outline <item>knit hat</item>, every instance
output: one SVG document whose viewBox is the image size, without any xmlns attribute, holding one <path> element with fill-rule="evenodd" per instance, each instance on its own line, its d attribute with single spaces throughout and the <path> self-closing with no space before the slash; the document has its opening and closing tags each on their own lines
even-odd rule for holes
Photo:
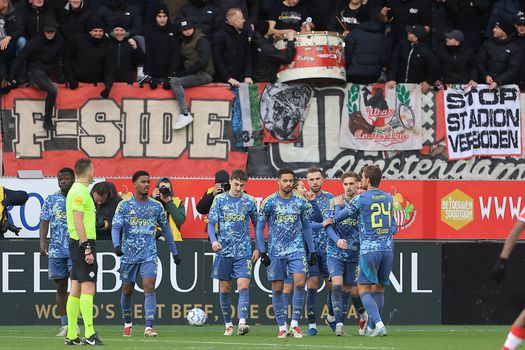
<svg viewBox="0 0 525 350">
<path fill-rule="evenodd" d="M 515 22 L 514 22 L 516 25 L 525 24 L 525 14 L 524 14 L 520 12 L 516 18 L 515 17 Z"/>
<path fill-rule="evenodd" d="M 112 29 L 117 28 L 123 28 L 126 32 L 128 31 L 128 27 L 127 22 L 124 18 L 120 17 L 113 22 Z"/>
<path fill-rule="evenodd" d="M 216 172 L 215 177 L 215 183 L 225 183 L 229 182 L 229 173 L 224 170 L 220 170 Z"/>
<path fill-rule="evenodd" d="M 509 20 L 505 19 L 502 20 L 497 22 L 495 26 L 499 27 L 500 29 L 508 35 L 510 35 L 515 31 L 515 27 L 513 22 Z"/>
<path fill-rule="evenodd" d="M 55 32 L 58 30 L 58 26 L 55 19 L 51 17 L 47 18 L 46 18 L 43 24 L 42 31 L 45 32 Z"/>
<path fill-rule="evenodd" d="M 87 31 L 89 32 L 95 29 L 104 29 L 104 24 L 102 20 L 97 17 L 92 17 L 89 21 L 87 25 Z"/>
<path fill-rule="evenodd" d="M 269 29 L 269 25 L 268 21 L 260 20 L 261 21 L 257 21 L 254 25 L 254 31 L 258 32 L 259 33 L 263 36 L 264 36 L 268 33 Z"/>
<path fill-rule="evenodd" d="M 427 38 L 428 34 L 426 30 L 423 26 L 419 25 L 415 25 L 411 26 L 409 24 L 406 28 L 407 33 L 410 33 L 415 35 L 418 39 L 418 41 L 423 41 Z"/>
<path fill-rule="evenodd" d="M 158 4 L 155 9 L 155 15 L 156 17 L 159 13 L 163 13 L 166 14 L 169 18 L 169 10 L 166 4 L 160 3 L 162 4 Z"/>
</svg>

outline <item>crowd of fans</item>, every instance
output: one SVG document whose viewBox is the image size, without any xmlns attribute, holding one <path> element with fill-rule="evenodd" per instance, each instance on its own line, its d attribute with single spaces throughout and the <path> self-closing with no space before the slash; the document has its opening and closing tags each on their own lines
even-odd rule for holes
<svg viewBox="0 0 525 350">
<path fill-rule="evenodd" d="M 54 82 L 65 84 L 71 89 L 76 89 L 80 83 L 103 83 L 102 98 L 108 98 L 113 82 L 148 83 L 151 88 L 172 89 L 180 105 L 180 115 L 175 124 L 174 129 L 183 128 L 193 120 L 185 101 L 184 87 L 201 85 L 216 81 L 237 87 L 243 82 L 276 82 L 279 65 L 293 62 L 297 34 L 322 31 L 335 32 L 344 39 L 347 81 L 364 84 L 382 81 L 392 88 L 397 82 L 421 84 L 423 92 L 449 84 L 475 85 L 482 83 L 494 88 L 500 85 L 515 83 L 525 90 L 525 16 L 523 12 L 525 0 L 188 0 L 0 0 L 0 74 L 2 89 L 11 89 L 26 83 L 47 92 L 43 127 L 51 131 L 54 127 L 52 118 L 57 92 Z M 284 50 L 277 50 L 273 44 L 277 40 L 285 40 Z"/>
</svg>

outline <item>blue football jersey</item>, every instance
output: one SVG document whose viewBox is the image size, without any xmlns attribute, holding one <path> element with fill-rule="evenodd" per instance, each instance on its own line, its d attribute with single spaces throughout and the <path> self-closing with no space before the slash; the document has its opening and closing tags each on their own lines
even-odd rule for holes
<svg viewBox="0 0 525 350">
<path fill-rule="evenodd" d="M 222 248 L 216 253 L 225 257 L 244 257 L 252 254 L 250 234 L 250 218 L 255 228 L 257 223 L 257 212 L 256 203 L 254 197 L 244 193 L 239 197 L 233 197 L 226 193 L 222 193 L 215 197 L 208 216 L 208 222 L 217 228 L 217 239 Z"/>
<path fill-rule="evenodd" d="M 321 256 L 326 256 L 328 236 L 324 227 L 318 225 L 316 228 L 312 227 L 312 231 L 313 239 L 316 249 L 316 253 Z M 323 218 L 327 218 L 330 207 L 330 205 L 333 195 L 328 192 L 322 191 L 320 195 L 313 200 L 317 205 L 322 214 Z"/>
<path fill-rule="evenodd" d="M 66 207 L 66 199 L 60 191 L 57 191 L 47 197 L 43 205 L 40 217 L 41 220 L 49 221 L 50 225 L 50 239 L 48 249 L 48 256 L 51 258 L 63 258 L 70 257 L 69 246 L 69 234 L 67 226 Z"/>
<path fill-rule="evenodd" d="M 348 245 L 348 249 L 342 249 L 336 246 L 338 245 L 332 239 L 328 238 L 327 256 L 338 259 L 343 261 L 356 262 L 359 260 L 360 245 L 359 240 L 359 229 L 358 222 L 355 218 L 349 217 L 339 222 L 336 222 L 332 225 L 339 237 L 346 240 Z M 335 217 L 335 205 L 332 200 L 330 204 L 330 209 L 328 213 L 328 217 Z M 349 202 L 345 197 L 345 203 Z"/>
<path fill-rule="evenodd" d="M 281 197 L 278 193 L 274 193 L 266 198 L 262 203 L 259 215 L 259 220 L 268 224 L 269 255 L 275 257 L 282 258 L 300 252 L 305 252 L 305 245 L 303 239 L 303 227 L 309 224 L 310 216 L 312 211 L 311 206 L 304 197 L 294 194 L 288 199 Z"/>
</svg>

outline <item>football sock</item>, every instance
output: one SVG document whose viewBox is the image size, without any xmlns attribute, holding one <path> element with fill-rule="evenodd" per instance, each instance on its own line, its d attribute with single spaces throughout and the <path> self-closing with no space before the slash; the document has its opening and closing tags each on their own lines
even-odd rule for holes
<svg viewBox="0 0 525 350">
<path fill-rule="evenodd" d="M 299 320 L 304 310 L 304 306 L 305 296 L 306 292 L 304 286 L 299 287 L 295 285 L 294 290 L 294 292 L 292 300 L 292 320 Z"/>
<path fill-rule="evenodd" d="M 61 325 L 63 327 L 68 325 L 67 315 L 64 315 L 60 317 Z"/>
<path fill-rule="evenodd" d="M 223 318 L 225 324 L 230 323 L 232 323 L 231 314 L 231 297 L 230 293 L 222 293 L 221 291 L 220 296 L 220 302 Z"/>
<path fill-rule="evenodd" d="M 275 314 L 276 321 L 280 329 L 285 325 L 285 321 L 283 307 L 283 295 L 282 291 L 280 291 L 272 290 L 272 302 L 274 310 L 274 316 Z"/>
<path fill-rule="evenodd" d="M 151 293 L 145 293 L 147 292 L 144 293 L 145 299 L 144 305 L 145 311 L 145 326 L 148 327 L 153 327 L 157 306 L 156 300 L 156 296 L 155 292 Z"/>
<path fill-rule="evenodd" d="M 510 332 L 509 332 L 503 347 L 502 350 L 513 350 L 517 349 L 520 344 L 522 343 L 525 338 L 525 328 L 514 326 L 512 326 Z"/>
<path fill-rule="evenodd" d="M 372 295 L 372 293 L 368 292 L 366 292 L 361 294 L 361 299 L 366 310 L 369 316 L 369 324 L 371 328 L 374 328 L 370 324 L 370 320 L 372 321 L 374 326 L 378 323 L 381 322 L 381 318 L 379 312 L 378 306 L 375 301 Z"/>
<path fill-rule="evenodd" d="M 332 292 L 330 289 L 327 294 L 327 301 L 326 301 L 328 308 L 328 315 L 333 316 L 332 296 Z"/>
<path fill-rule="evenodd" d="M 333 310 L 335 318 L 336 323 L 342 323 L 342 296 L 341 285 L 333 285 L 332 288 L 332 300 Z"/>
<path fill-rule="evenodd" d="M 81 294 L 80 299 L 80 312 L 81 310 L 84 326 L 85 338 L 91 337 L 95 332 L 93 322 L 93 302 L 94 296 L 89 294 Z M 76 324 L 75 326 L 75 335 L 76 333 Z"/>
<path fill-rule="evenodd" d="M 341 321 L 343 324 L 346 319 L 348 314 L 350 297 L 350 293 L 345 292 L 341 292 L 342 298 L 342 304 L 341 309 L 342 307 Z"/>
<path fill-rule="evenodd" d="M 288 293 L 282 293 L 283 311 L 284 319 L 285 321 L 288 319 L 289 311 L 289 300 L 290 294 Z"/>
<path fill-rule="evenodd" d="M 69 295 L 66 306 L 67 317 L 68 321 L 68 327 L 67 338 L 72 340 L 77 338 L 76 326 L 78 318 L 80 305 L 80 298 L 70 295 Z"/>
<path fill-rule="evenodd" d="M 249 305 L 249 288 L 239 289 L 239 298 L 238 307 L 239 319 L 245 319 L 248 317 Z"/>
<path fill-rule="evenodd" d="M 316 303 L 317 289 L 315 288 L 308 288 L 307 291 L 306 298 L 307 308 L 307 312 L 308 320 L 309 324 L 315 324 L 316 322 Z"/>
<path fill-rule="evenodd" d="M 127 296 L 125 296 L 123 292 L 121 295 L 121 302 L 122 316 L 125 323 L 130 324 L 132 323 L 132 297 L 131 295 Z"/>
<path fill-rule="evenodd" d="M 381 315 L 384 307 L 384 292 L 373 292 L 372 295 L 378 307 L 379 312 Z"/>
<path fill-rule="evenodd" d="M 352 302 L 352 303 L 354 306 L 359 315 L 363 315 L 366 312 L 360 297 L 358 296 L 351 296 Z"/>
</svg>

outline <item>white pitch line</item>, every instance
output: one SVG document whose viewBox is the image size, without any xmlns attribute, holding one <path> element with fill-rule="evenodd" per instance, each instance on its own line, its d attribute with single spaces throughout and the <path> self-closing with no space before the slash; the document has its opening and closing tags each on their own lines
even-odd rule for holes
<svg viewBox="0 0 525 350">
<path fill-rule="evenodd" d="M 298 347 L 307 348 L 329 348 L 333 350 L 334 346 L 340 349 L 356 349 L 379 350 L 392 350 L 398 348 L 392 347 L 357 346 L 341 345 L 324 345 L 302 344 L 290 344 L 260 343 L 256 343 L 253 345 L 257 345 L 269 347 L 278 347 L 276 348 L 285 347 L 294 348 Z M 125 340 L 121 338 L 104 338 L 103 341 L 109 341 L 124 342 L 128 343 L 133 342 L 147 342 L 164 343 L 187 344 L 195 344 L 218 345 L 242 345 L 245 343 L 239 342 L 223 342 L 201 341 L 170 340 L 155 339 L 155 340 L 136 339 Z M 0 338 L 21 339 L 56 339 L 56 337 L 21 336 L 0 336 Z"/>
</svg>

